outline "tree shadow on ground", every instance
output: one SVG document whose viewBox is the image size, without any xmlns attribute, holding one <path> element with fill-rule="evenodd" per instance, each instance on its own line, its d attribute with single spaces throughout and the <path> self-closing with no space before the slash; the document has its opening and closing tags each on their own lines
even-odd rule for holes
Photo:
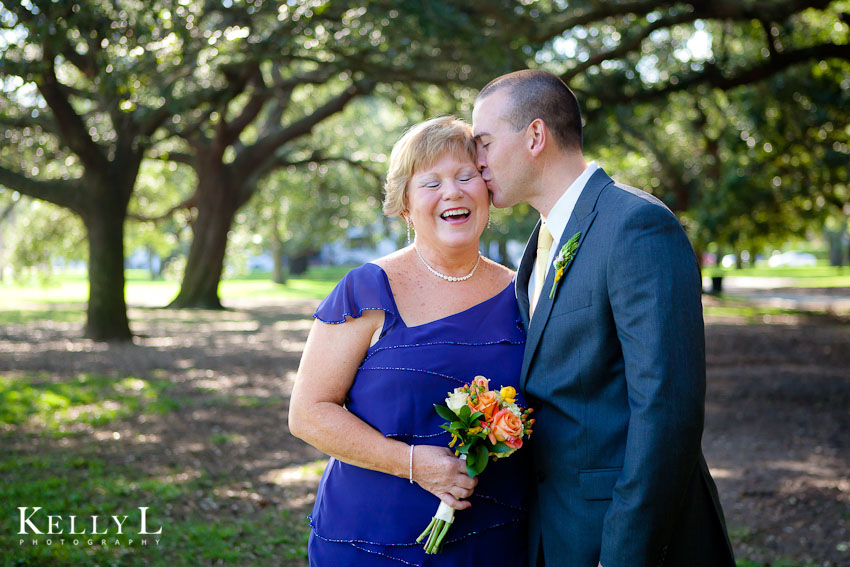
<svg viewBox="0 0 850 567">
<path fill-rule="evenodd" d="M 0 468 L 0 500 L 19 507 L 43 500 L 59 514 L 112 513 L 150 503 L 169 533 L 162 550 L 46 549 L 17 546 L 17 540 L 2 541 L 31 565 L 96 565 L 109 553 L 124 565 L 267 565 L 271 560 L 305 566 L 306 520 L 326 457 L 289 435 L 286 425 L 289 395 L 316 301 L 269 305 L 246 304 L 230 311 L 132 310 L 133 326 L 141 335 L 131 344 L 103 344 L 81 339 L 72 315 L 20 318 L 0 326 L 0 436 L 4 450 Z M 705 454 L 716 477 L 738 557 L 751 565 L 846 564 L 850 539 L 850 445 L 846 432 L 850 426 L 850 325 L 786 314 L 771 324 L 752 324 L 752 313 L 741 319 L 707 316 L 708 379 Z M 15 533 L 16 526 L 3 526 L 3 533 Z"/>
</svg>

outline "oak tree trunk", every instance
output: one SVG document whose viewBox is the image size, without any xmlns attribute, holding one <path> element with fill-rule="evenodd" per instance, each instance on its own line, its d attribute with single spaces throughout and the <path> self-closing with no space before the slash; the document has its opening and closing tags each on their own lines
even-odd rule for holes
<svg viewBox="0 0 850 567">
<path fill-rule="evenodd" d="M 204 174 L 199 171 L 198 190 L 198 214 L 193 226 L 193 238 L 179 294 L 169 306 L 178 308 L 223 309 L 218 292 L 219 284 L 222 276 L 228 236 L 234 217 L 241 204 L 238 198 L 238 191 L 231 187 L 223 168 L 208 169 Z"/>
<path fill-rule="evenodd" d="M 275 236 L 272 242 L 273 268 L 272 278 L 275 283 L 281 284 L 285 284 L 287 280 L 287 275 L 284 263 L 283 246 L 279 238 Z"/>
<path fill-rule="evenodd" d="M 93 192 L 97 195 L 95 209 L 82 216 L 87 230 L 89 249 L 88 269 L 89 285 L 89 298 L 87 310 L 86 336 L 97 341 L 125 341 L 133 338 L 129 326 L 125 296 L 124 249 L 124 223 L 127 212 L 127 203 L 129 192 L 120 188 L 104 186 Z M 99 185 L 109 185 L 110 181 L 95 181 Z"/>
<path fill-rule="evenodd" d="M 272 280 L 276 283 L 281 284 L 285 284 L 287 279 L 286 269 L 284 263 L 284 243 L 281 237 L 280 216 L 278 209 L 275 208 L 272 215 L 272 219 L 273 224 L 271 250 L 273 258 L 273 265 Z"/>
</svg>

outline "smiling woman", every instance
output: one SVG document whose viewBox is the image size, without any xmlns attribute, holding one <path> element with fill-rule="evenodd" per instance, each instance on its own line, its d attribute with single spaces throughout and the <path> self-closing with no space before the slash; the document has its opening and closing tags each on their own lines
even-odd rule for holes
<svg viewBox="0 0 850 567">
<path fill-rule="evenodd" d="M 402 215 L 417 232 L 416 249 L 433 263 L 452 259 L 441 253 L 440 247 L 445 246 L 459 249 L 455 266 L 443 266 L 449 269 L 463 270 L 465 262 L 471 264 L 477 261 L 478 238 L 486 226 L 489 216 L 489 193 L 473 162 L 447 153 L 432 164 L 412 176 L 410 183 L 411 187 L 406 200 L 408 205 Z"/>
<path fill-rule="evenodd" d="M 525 459 L 517 458 L 492 466 L 480 479 L 467 476 L 465 464 L 447 447 L 450 439 L 432 405 L 443 402 L 447 392 L 483 374 L 499 385 L 517 388 L 525 338 L 512 286 L 513 272 L 480 255 L 479 240 L 489 218 L 490 194 L 475 164 L 475 148 L 469 125 L 452 117 L 440 117 L 415 126 L 402 137 L 393 149 L 386 186 L 385 214 L 401 217 L 416 233 L 411 245 L 349 272 L 317 309 L 292 393 L 289 418 L 290 432 L 332 456 L 321 482 L 311 520 L 312 531 L 308 548 L 311 565 L 433 565 L 416 539 L 440 502 L 461 512 L 436 564 L 453 567 L 489 559 L 510 566 L 525 565 Z M 513 542 L 506 551 L 502 541 Z"/>
</svg>

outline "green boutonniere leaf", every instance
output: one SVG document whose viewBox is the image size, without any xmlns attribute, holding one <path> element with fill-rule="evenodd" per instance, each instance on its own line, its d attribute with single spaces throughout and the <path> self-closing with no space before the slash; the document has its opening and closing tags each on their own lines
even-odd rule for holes
<svg viewBox="0 0 850 567">
<path fill-rule="evenodd" d="M 556 272 L 553 284 L 549 296 L 550 301 L 554 296 L 555 290 L 567 267 L 574 257 L 578 249 L 578 242 L 582 233 L 578 232 L 573 235 L 564 245 L 555 259 L 553 266 Z"/>
</svg>

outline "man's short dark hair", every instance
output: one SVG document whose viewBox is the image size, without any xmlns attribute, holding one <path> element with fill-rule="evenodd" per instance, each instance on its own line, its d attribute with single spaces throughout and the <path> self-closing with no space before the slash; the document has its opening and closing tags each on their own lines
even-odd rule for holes
<svg viewBox="0 0 850 567">
<path fill-rule="evenodd" d="M 517 131 L 525 128 L 534 120 L 539 118 L 543 121 L 561 148 L 566 149 L 582 149 L 582 131 L 580 110 L 577 99 L 572 91 L 559 77 L 546 71 L 529 69 L 514 72 L 498 77 L 490 82 L 479 92 L 476 101 L 504 88 L 509 89 L 510 106 L 505 118 Z"/>
</svg>

